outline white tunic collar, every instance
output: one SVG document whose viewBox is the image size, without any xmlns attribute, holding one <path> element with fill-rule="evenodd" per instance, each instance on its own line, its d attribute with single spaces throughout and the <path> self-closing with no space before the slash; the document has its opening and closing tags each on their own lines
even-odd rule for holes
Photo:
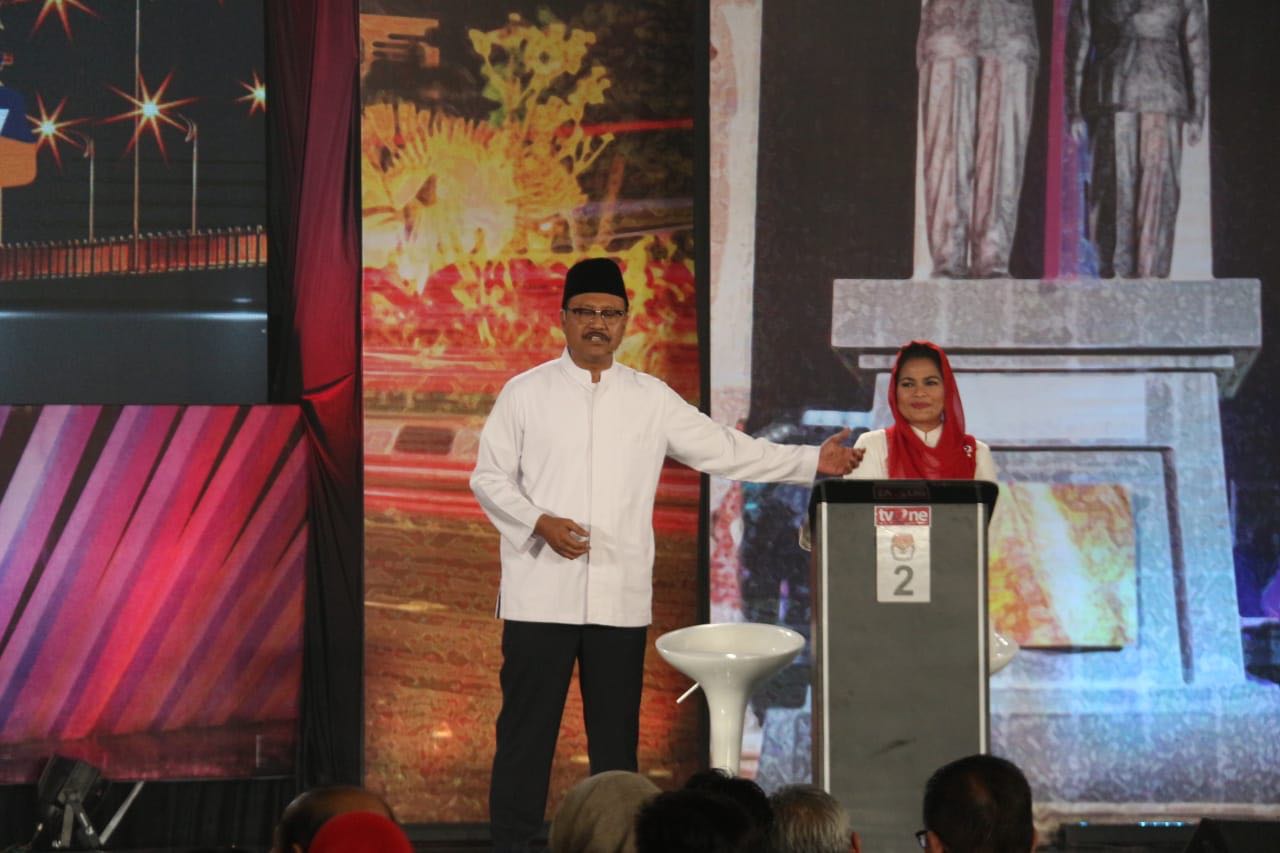
<svg viewBox="0 0 1280 853">
<path fill-rule="evenodd" d="M 942 424 L 930 431 L 926 432 L 912 425 L 911 428 L 916 435 L 930 448 L 936 447 L 940 440 L 944 426 L 945 425 Z"/>
<path fill-rule="evenodd" d="M 566 347 L 559 360 L 561 368 L 574 382 L 590 389 L 597 384 L 603 384 L 609 381 L 613 375 L 618 372 L 613 368 L 617 363 L 616 358 L 612 361 L 610 367 L 600 371 L 600 383 L 592 382 L 592 372 L 582 368 L 575 363 Z"/>
</svg>

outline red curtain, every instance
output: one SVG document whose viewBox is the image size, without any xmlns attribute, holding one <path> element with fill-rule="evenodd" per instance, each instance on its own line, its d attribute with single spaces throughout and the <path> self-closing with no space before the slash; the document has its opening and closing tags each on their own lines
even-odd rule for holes
<svg viewBox="0 0 1280 853">
<path fill-rule="evenodd" d="M 330 782 L 360 783 L 363 603 L 361 500 L 362 489 L 359 360 L 360 258 L 358 214 L 358 5 L 356 0 L 272 0 L 267 5 L 271 249 L 270 284 L 272 401 L 301 403 L 313 450 L 310 475 L 311 556 L 309 560 L 302 721 L 298 782 L 303 787 Z"/>
<path fill-rule="evenodd" d="M 296 790 L 327 782 L 359 783 L 362 757 L 362 477 L 359 366 L 360 252 L 358 218 L 358 0 L 270 0 L 265 4 L 267 47 L 270 264 L 268 270 L 270 401 L 301 405 L 312 448 L 309 507 L 312 547 L 309 556 L 301 739 L 297 778 L 148 784 L 113 838 L 123 848 L 227 845 L 263 847 L 282 809 Z M 29 840 L 36 820 L 35 786 L 0 786 L 0 845 Z M 122 783 L 110 785 L 103 809 L 114 812 L 130 786 Z"/>
</svg>

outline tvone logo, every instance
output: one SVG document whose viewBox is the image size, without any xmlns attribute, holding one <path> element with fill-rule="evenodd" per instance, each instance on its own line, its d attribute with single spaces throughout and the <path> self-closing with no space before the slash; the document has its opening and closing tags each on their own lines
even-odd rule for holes
<svg viewBox="0 0 1280 853">
<path fill-rule="evenodd" d="M 931 524 L 931 506 L 876 506 L 875 511 L 875 525 L 880 526 L 913 525 L 922 525 L 927 526 Z"/>
</svg>

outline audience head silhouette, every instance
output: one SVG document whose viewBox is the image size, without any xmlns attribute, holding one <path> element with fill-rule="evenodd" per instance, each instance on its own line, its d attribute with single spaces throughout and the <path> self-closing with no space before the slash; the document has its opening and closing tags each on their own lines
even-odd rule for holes
<svg viewBox="0 0 1280 853">
<path fill-rule="evenodd" d="M 367 813 L 379 815 L 394 822 L 395 816 L 388 804 L 376 794 L 358 786 L 329 786 L 309 790 L 296 797 L 285 809 L 276 827 L 272 853 L 301 853 L 310 849 L 312 841 L 322 826 L 333 817 L 349 813 Z"/>
<path fill-rule="evenodd" d="M 647 777 L 630 771 L 614 770 L 593 775 L 575 785 L 566 795 L 551 825 L 548 847 L 554 853 L 636 853 L 635 826 L 637 813 L 643 805 L 659 793 L 659 788 Z"/>
<path fill-rule="evenodd" d="M 753 821 L 747 810 L 740 804 L 726 795 L 713 791 L 694 789 L 684 789 L 659 794 L 641 810 L 636 823 L 637 853 L 737 853 L 745 848 L 753 834 Z"/>
<path fill-rule="evenodd" d="M 1036 837 L 1032 819 L 1032 802 L 1030 789 L 1024 774 L 1011 762 L 991 755 L 973 755 L 950 763 L 936 771 L 926 784 L 923 805 L 926 850 L 930 853 L 1028 853 L 1035 847 Z"/>
<path fill-rule="evenodd" d="M 412 846 L 404 832 L 394 821 L 385 816 L 368 812 L 349 812 L 332 818 L 324 823 L 314 837 L 309 848 L 309 853 L 412 853 Z"/>
<path fill-rule="evenodd" d="M 745 809 L 751 819 L 753 830 L 762 835 L 766 834 L 773 820 L 773 816 L 769 798 L 758 784 L 752 780 L 732 776 L 722 769 L 715 768 L 696 773 L 688 779 L 684 786 L 685 790 L 702 790 L 719 794 L 735 801 Z"/>
<path fill-rule="evenodd" d="M 821 788 L 811 785 L 798 784 L 781 788 L 770 797 L 773 814 L 773 822 L 769 836 L 771 853 L 860 853 L 860 842 L 856 833 L 852 830 L 848 813 L 837 800 Z"/>
</svg>

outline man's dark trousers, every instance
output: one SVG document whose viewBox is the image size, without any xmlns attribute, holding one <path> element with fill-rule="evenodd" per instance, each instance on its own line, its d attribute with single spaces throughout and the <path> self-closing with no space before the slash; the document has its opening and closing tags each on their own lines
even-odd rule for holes
<svg viewBox="0 0 1280 853">
<path fill-rule="evenodd" d="M 508 621 L 504 622 L 502 643 L 503 663 L 500 678 L 503 702 L 497 722 L 497 745 L 490 786 L 490 819 L 494 850 L 522 850 L 540 830 L 546 806 L 550 774 L 563 709 L 575 661 L 578 665 L 591 775 L 610 770 L 636 770 L 640 700 L 648 628 Z"/>
</svg>

